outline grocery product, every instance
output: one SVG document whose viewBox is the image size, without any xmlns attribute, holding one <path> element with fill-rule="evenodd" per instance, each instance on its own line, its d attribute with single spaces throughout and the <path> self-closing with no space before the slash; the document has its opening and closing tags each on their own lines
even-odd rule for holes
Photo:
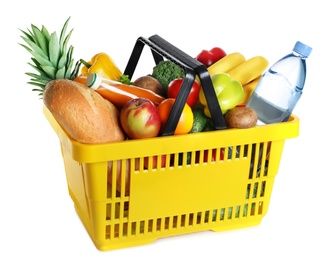
<svg viewBox="0 0 331 260">
<path fill-rule="evenodd" d="M 246 105 L 252 108 L 257 112 L 259 120 L 258 119 L 258 124 L 266 124 L 287 121 L 300 98 L 304 87 L 306 76 L 306 61 L 312 50 L 312 48 L 298 41 L 295 45 L 292 52 L 282 58 L 274 64 L 264 73 Z"/>
</svg>

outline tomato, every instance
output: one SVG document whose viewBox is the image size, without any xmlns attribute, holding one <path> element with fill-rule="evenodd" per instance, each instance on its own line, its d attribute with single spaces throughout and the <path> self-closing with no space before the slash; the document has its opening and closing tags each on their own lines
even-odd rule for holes
<svg viewBox="0 0 331 260">
<path fill-rule="evenodd" d="M 193 114 L 191 107 L 187 104 L 185 104 L 174 133 L 174 135 L 183 134 L 188 134 L 191 129 L 192 128 L 194 119 Z M 164 100 L 158 105 L 158 109 L 161 119 L 161 131 L 162 131 L 167 121 L 174 103 L 176 99 L 172 98 L 168 98 Z"/>
<path fill-rule="evenodd" d="M 167 94 L 169 98 L 175 98 L 177 97 L 182 84 L 184 80 L 184 78 L 179 78 L 172 80 L 169 84 L 167 90 Z M 196 104 L 199 99 L 200 85 L 195 79 L 187 99 L 186 103 L 191 107 Z"/>
</svg>

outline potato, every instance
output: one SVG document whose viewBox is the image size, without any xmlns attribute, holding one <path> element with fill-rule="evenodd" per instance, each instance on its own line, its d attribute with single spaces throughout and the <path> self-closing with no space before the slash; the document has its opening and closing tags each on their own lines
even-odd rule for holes
<svg viewBox="0 0 331 260">
<path fill-rule="evenodd" d="M 151 76 L 147 75 L 146 76 L 142 76 L 136 79 L 133 83 L 135 86 L 150 90 L 162 96 L 165 96 L 165 92 L 162 86 L 158 80 Z"/>
<path fill-rule="evenodd" d="M 249 128 L 255 126 L 258 120 L 258 117 L 256 112 L 252 108 L 246 107 L 236 107 L 228 111 L 225 115 L 225 120 L 227 124 L 228 128 Z"/>
</svg>

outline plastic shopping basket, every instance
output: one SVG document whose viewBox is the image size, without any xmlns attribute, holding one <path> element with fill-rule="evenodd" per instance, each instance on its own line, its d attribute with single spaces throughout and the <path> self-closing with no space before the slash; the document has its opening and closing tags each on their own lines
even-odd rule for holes
<svg viewBox="0 0 331 260">
<path fill-rule="evenodd" d="M 159 238 L 207 230 L 221 231 L 258 225 L 268 210 L 274 179 L 278 171 L 285 139 L 297 137 L 299 133 L 299 118 L 292 114 L 288 122 L 253 127 L 246 129 L 224 129 L 224 119 L 212 93 L 206 95 L 209 107 L 216 107 L 211 109 L 214 123 L 218 130 L 180 135 L 172 135 L 179 110 L 185 101 L 191 84 L 197 74 L 200 78 L 206 94 L 211 90 L 210 79 L 205 67 L 155 34 L 149 38 L 138 38 L 124 74 L 132 75 L 144 45 L 149 45 L 156 63 L 164 58 L 175 61 L 186 70 L 185 85 L 178 98 L 177 112 L 172 112 L 171 119 L 161 137 L 93 145 L 81 144 L 71 139 L 44 106 L 44 113 L 59 138 L 63 157 L 69 193 L 79 216 L 96 247 L 100 250 L 109 250 L 149 243 Z M 148 159 L 148 167 L 143 165 Z M 211 159 L 214 153 L 216 160 Z"/>
</svg>

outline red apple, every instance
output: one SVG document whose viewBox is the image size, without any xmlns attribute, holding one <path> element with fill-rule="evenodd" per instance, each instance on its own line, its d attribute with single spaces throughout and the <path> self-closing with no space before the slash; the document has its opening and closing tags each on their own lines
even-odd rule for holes
<svg viewBox="0 0 331 260">
<path fill-rule="evenodd" d="M 136 98 L 127 102 L 122 108 L 120 114 L 120 122 L 123 129 L 127 135 L 131 139 L 137 139 L 154 137 L 158 136 L 160 130 L 161 124 L 161 119 L 157 107 L 153 102 L 148 99 L 144 98 Z"/>
</svg>

